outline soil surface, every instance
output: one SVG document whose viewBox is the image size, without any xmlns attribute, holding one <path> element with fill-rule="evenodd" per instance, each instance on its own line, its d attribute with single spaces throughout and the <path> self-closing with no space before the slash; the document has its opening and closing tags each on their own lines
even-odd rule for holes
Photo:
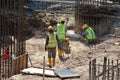
<svg viewBox="0 0 120 80">
<path fill-rule="evenodd" d="M 65 53 L 64 59 L 65 57 L 66 59 L 63 63 L 58 57 L 58 55 L 57 54 L 56 61 L 55 69 L 69 69 L 74 71 L 79 74 L 80 74 L 80 78 L 74 78 L 69 80 L 88 80 L 89 76 L 89 61 L 95 58 L 97 59 L 97 64 L 100 63 L 100 64 L 102 63 L 103 65 L 103 61 L 104 57 L 106 57 L 113 60 L 120 59 L 120 38 L 110 37 L 103 37 L 99 39 L 101 39 L 101 43 L 100 41 L 99 44 L 98 44 L 91 46 L 86 45 L 85 43 L 79 40 L 74 40 L 70 38 L 70 43 L 72 48 L 71 51 L 70 58 L 66 58 L 68 57 Z M 26 49 L 31 59 L 32 63 L 34 66 L 35 67 L 43 67 L 43 58 L 45 55 L 46 63 L 46 67 L 48 67 L 47 64 L 47 53 L 44 49 L 45 42 L 45 38 L 41 38 L 40 35 L 36 35 L 38 36 L 34 36 L 26 41 Z M 42 76 L 36 75 L 25 75 L 20 74 L 13 76 L 9 79 L 12 80 L 42 80 Z M 45 77 L 45 80 L 61 80 L 60 78 L 56 77 Z M 29 67 L 31 67 L 30 61 L 29 63 Z"/>
</svg>

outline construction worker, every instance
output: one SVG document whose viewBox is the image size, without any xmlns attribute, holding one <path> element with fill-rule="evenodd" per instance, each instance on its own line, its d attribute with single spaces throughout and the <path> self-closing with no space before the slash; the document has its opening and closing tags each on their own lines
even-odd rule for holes
<svg viewBox="0 0 120 80">
<path fill-rule="evenodd" d="M 70 57 L 71 49 L 69 38 L 65 38 L 64 42 L 63 43 L 63 48 L 62 46 L 64 53 L 68 55 L 68 59 Z"/>
<path fill-rule="evenodd" d="M 57 35 L 54 31 L 54 28 L 51 26 L 49 26 L 48 29 L 48 33 L 46 37 L 45 50 L 46 51 L 48 51 L 48 58 L 49 66 L 50 68 L 55 66 L 56 50 L 57 45 L 59 42 L 59 40 Z"/>
<path fill-rule="evenodd" d="M 89 28 L 88 24 L 84 24 L 82 27 L 83 31 L 84 30 L 82 34 L 82 36 L 85 42 L 86 41 L 88 43 L 94 43 L 96 39 L 96 36 L 94 31 L 90 26 Z"/>
<path fill-rule="evenodd" d="M 65 40 L 65 38 L 67 30 L 66 26 L 65 25 L 65 19 L 63 18 L 60 19 L 60 24 L 57 25 L 57 30 L 56 28 L 57 32 L 58 38 L 60 41 L 60 45 L 58 45 L 58 56 L 61 57 L 62 55 L 62 51 L 63 53 L 62 48 L 63 41 Z"/>
</svg>

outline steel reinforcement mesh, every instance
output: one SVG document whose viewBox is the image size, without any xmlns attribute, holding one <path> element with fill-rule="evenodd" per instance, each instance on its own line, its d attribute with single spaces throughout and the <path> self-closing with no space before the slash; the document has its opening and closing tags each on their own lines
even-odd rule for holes
<svg viewBox="0 0 120 80">
<path fill-rule="evenodd" d="M 75 24 L 76 30 L 74 31 L 78 32 L 80 32 L 78 31 L 82 29 L 80 27 L 85 23 L 86 23 L 90 26 L 94 28 L 97 35 L 101 35 L 109 32 L 111 27 L 112 29 L 114 25 L 114 27 L 118 27 L 120 28 L 119 24 L 120 20 L 120 1 L 118 0 L 119 1 L 113 0 L 76 0 L 75 13 Z"/>
<path fill-rule="evenodd" d="M 24 0 L 0 0 L 0 50 L 1 48 L 0 55 L 0 80 L 5 80 L 12 75 L 12 59 L 25 53 L 25 44 L 24 37 L 25 39 L 24 26 Z"/>
</svg>

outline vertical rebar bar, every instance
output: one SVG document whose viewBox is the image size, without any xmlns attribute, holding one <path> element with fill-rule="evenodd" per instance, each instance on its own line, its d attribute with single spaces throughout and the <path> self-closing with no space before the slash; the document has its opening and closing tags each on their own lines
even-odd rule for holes
<svg viewBox="0 0 120 80">
<path fill-rule="evenodd" d="M 43 58 L 43 80 L 45 80 L 45 55 Z"/>
<path fill-rule="evenodd" d="M 12 21 L 14 21 L 13 16 L 14 11 L 12 14 L 12 2 L 15 3 L 11 0 L 9 0 L 9 6 L 8 11 L 9 9 L 9 15 L 8 13 L 9 17 L 9 23 L 8 21 L 9 25 L 9 35 L 11 40 L 10 44 L 10 51 L 9 56 L 10 54 L 9 62 L 10 66 L 9 64 L 9 70 L 8 68 L 9 72 L 9 76 L 7 77 L 10 77 L 12 73 L 12 57 L 13 43 L 11 43 L 15 41 L 11 41 L 13 40 L 12 37 L 12 33 L 14 33 L 14 30 L 11 29 L 15 29 L 11 27 L 14 27 L 12 25 Z"/>
<path fill-rule="evenodd" d="M 2 1 L 0 0 L 0 80 L 1 80 L 1 60 L 2 58 L 1 54 L 2 56 L 1 51 L 1 42 L 2 44 L 1 39 L 1 33 L 2 21 L 2 10 L 1 5 L 2 7 Z"/>
<path fill-rule="evenodd" d="M 110 63 L 110 59 L 108 59 L 108 71 L 107 76 L 107 80 L 109 80 L 109 75 Z"/>
<path fill-rule="evenodd" d="M 119 80 L 119 69 L 118 58 L 117 61 L 117 65 L 116 76 L 116 80 Z"/>
<path fill-rule="evenodd" d="M 89 80 L 93 80 L 91 78 L 91 67 L 92 65 L 90 60 L 89 63 Z"/>
<path fill-rule="evenodd" d="M 114 80 L 114 68 L 113 59 L 112 61 L 112 76 L 111 74 L 112 80 Z"/>
<path fill-rule="evenodd" d="M 103 70 L 103 75 L 102 80 L 106 80 L 106 71 L 107 59 L 108 58 L 104 57 Z"/>
<path fill-rule="evenodd" d="M 98 64 L 98 79 L 96 80 L 99 80 L 100 76 L 99 78 L 100 70 L 100 64 Z"/>
<path fill-rule="evenodd" d="M 2 25 L 3 29 L 3 72 L 2 76 L 4 80 L 5 78 L 5 67 L 4 64 L 5 66 L 4 55 L 4 47 L 6 46 L 5 43 L 5 23 L 6 25 L 5 20 L 5 0 L 3 2 L 3 27 Z"/>
</svg>

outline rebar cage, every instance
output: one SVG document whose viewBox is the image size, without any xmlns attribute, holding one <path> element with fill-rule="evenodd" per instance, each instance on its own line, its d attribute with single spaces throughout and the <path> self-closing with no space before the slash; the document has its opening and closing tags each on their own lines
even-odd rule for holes
<svg viewBox="0 0 120 80">
<path fill-rule="evenodd" d="M 25 42 L 24 37 L 25 39 L 24 26 L 24 0 L 0 0 L 0 50 L 1 48 L 0 55 L 0 73 L 1 79 L 4 80 L 12 75 L 12 62 L 13 58 L 17 57 L 25 53 Z"/>
<path fill-rule="evenodd" d="M 120 1 L 118 0 L 119 1 L 113 0 L 76 0 L 75 13 L 75 32 L 77 32 L 81 31 L 81 29 L 82 25 L 86 23 L 90 26 L 94 28 L 97 35 L 102 35 L 108 33 L 106 32 L 110 32 L 109 31 L 112 26 L 112 30 L 115 24 L 118 27 L 120 27 L 119 25 L 120 17 Z"/>
</svg>

